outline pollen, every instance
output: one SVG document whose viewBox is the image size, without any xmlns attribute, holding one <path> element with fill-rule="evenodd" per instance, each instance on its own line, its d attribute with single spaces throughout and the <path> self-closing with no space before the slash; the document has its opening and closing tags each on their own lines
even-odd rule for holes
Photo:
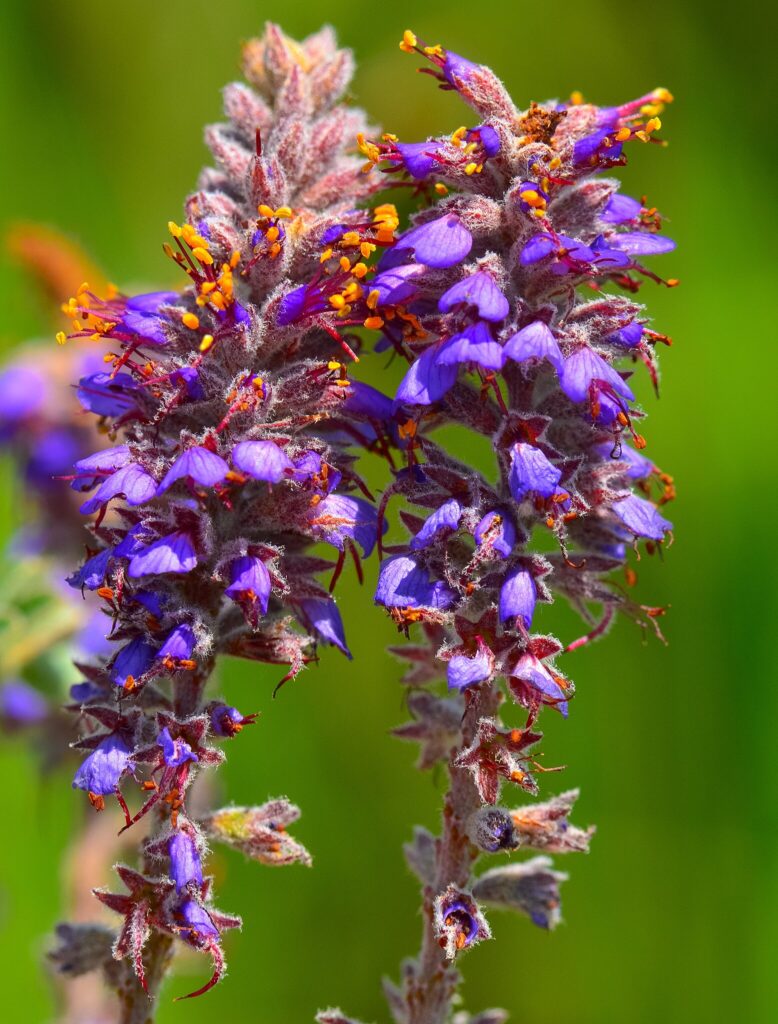
<svg viewBox="0 0 778 1024">
<path fill-rule="evenodd" d="M 210 349 L 214 342 L 214 336 L 210 334 L 205 334 L 202 339 L 199 346 L 199 350 L 202 352 L 206 352 Z"/>
<path fill-rule="evenodd" d="M 200 322 L 198 317 L 192 313 L 187 313 L 182 316 L 182 321 L 185 326 L 190 329 L 195 330 L 199 327 Z"/>
<path fill-rule="evenodd" d="M 410 53 L 414 51 L 417 47 L 418 43 L 416 35 L 412 31 L 408 29 L 404 31 L 402 39 L 399 46 L 402 51 Z"/>
<path fill-rule="evenodd" d="M 57 344 L 62 345 L 66 344 L 67 340 L 67 337 L 64 331 L 58 331 L 55 336 Z"/>
</svg>

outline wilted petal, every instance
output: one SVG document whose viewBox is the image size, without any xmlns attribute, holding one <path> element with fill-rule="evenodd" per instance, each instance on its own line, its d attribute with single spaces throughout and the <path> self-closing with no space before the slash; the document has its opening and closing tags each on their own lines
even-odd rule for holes
<svg viewBox="0 0 778 1024">
<path fill-rule="evenodd" d="M 486 514 L 478 523 L 474 532 L 474 538 L 479 547 L 487 546 L 501 558 L 508 558 L 511 553 L 516 542 L 516 531 L 512 521 L 504 512 L 493 511 Z"/>
</svg>

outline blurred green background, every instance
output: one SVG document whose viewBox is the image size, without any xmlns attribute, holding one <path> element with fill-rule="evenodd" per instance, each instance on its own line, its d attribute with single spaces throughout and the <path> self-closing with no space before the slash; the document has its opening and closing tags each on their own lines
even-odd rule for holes
<svg viewBox="0 0 778 1024">
<path fill-rule="evenodd" d="M 494 67 L 522 105 L 581 88 L 587 98 L 610 105 L 664 84 L 677 96 L 664 118 L 669 148 L 632 147 L 625 182 L 667 214 L 680 248 L 657 269 L 683 280 L 679 290 L 645 289 L 655 326 L 676 340 L 662 355 L 665 373 L 660 404 L 644 387 L 650 455 L 677 478 L 676 540 L 663 562 L 645 558 L 638 567 L 642 599 L 673 606 L 662 624 L 670 643 L 643 642 L 635 628 L 621 622 L 607 641 L 570 656 L 579 694 L 568 722 L 546 715 L 546 758 L 570 766 L 563 776 L 546 776 L 544 794 L 581 785 L 576 821 L 599 825 L 591 856 L 558 862 L 573 875 L 564 890 L 564 925 L 553 935 L 503 915 L 492 915 L 497 940 L 466 957 L 466 1006 L 505 1005 L 514 1021 L 542 1024 L 765 1022 L 776 1020 L 777 907 L 774 630 L 775 614 L 773 403 L 766 386 L 776 372 L 769 283 L 775 236 L 768 223 L 769 130 L 760 103 L 770 92 L 776 24 L 768 5 L 718 9 L 702 0 L 663 9 L 593 0 L 585 4 L 518 5 L 514 2 L 361 5 L 188 0 L 56 3 L 7 1 L 0 12 L 0 213 L 5 223 L 22 217 L 58 226 L 82 242 L 115 282 L 162 286 L 172 279 L 160 245 L 205 157 L 201 126 L 220 117 L 219 87 L 237 75 L 238 47 L 270 17 L 298 36 L 330 20 L 361 63 L 353 94 L 387 128 L 410 140 L 469 121 L 455 97 L 440 93 L 396 47 L 403 27 Z M 403 716 L 397 666 L 380 651 L 396 634 L 351 577 L 339 592 L 356 660 L 349 664 L 332 652 L 271 701 L 277 671 L 235 663 L 223 667 L 225 691 L 242 709 L 262 711 L 261 723 L 230 746 L 225 782 L 229 799 L 249 803 L 285 793 L 305 811 L 296 833 L 315 854 L 315 868 L 264 869 L 226 851 L 216 859 L 220 906 L 244 914 L 244 934 L 227 938 L 230 977 L 202 1001 L 171 1003 L 207 977 L 206 961 L 190 958 L 165 993 L 159 1021 L 309 1022 L 318 1006 L 338 1003 L 361 1020 L 387 1020 L 379 984 L 418 943 L 417 888 L 399 853 L 414 821 L 435 825 L 441 781 L 413 770 L 415 750 L 388 735 Z M 21 742 L 0 751 L 3 811 L 0 869 L 0 999 L 9 1023 L 55 1020 L 55 999 L 39 967 L 44 935 L 60 914 L 61 857 L 83 809 L 65 774 L 39 781 L 34 758 Z M 50 331 L 50 321 L 20 271 L 2 266 L 2 348 Z M 539 622 L 570 640 L 580 631 L 572 615 L 543 608 Z M 5 532 L 21 515 L 6 472 L 1 502 Z"/>
</svg>

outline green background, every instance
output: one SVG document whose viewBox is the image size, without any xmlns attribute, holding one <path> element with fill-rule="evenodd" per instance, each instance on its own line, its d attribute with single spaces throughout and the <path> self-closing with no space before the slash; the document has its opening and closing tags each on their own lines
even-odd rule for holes
<svg viewBox="0 0 778 1024">
<path fill-rule="evenodd" d="M 219 117 L 219 87 L 237 74 L 238 44 L 272 17 L 297 36 L 331 20 L 361 62 L 353 94 L 386 128 L 412 140 L 470 120 L 454 96 L 441 94 L 396 47 L 403 27 L 495 68 L 521 104 L 581 89 L 589 99 L 611 105 L 665 84 L 677 97 L 663 118 L 670 147 L 630 147 L 627 191 L 646 194 L 669 218 L 679 249 L 656 268 L 683 281 L 679 290 L 645 289 L 656 328 L 671 334 L 660 403 L 644 387 L 650 455 L 678 480 L 675 541 L 663 562 L 647 558 L 638 566 L 642 599 L 672 606 L 663 624 L 670 646 L 647 642 L 626 622 L 566 664 L 579 689 L 569 722 L 546 716 L 546 758 L 569 769 L 545 780 L 544 794 L 580 784 L 577 823 L 598 823 L 592 854 L 558 863 L 573 874 L 564 891 L 565 924 L 552 935 L 504 915 L 491 915 L 497 940 L 467 955 L 465 995 L 469 1009 L 503 1004 L 518 1023 L 775 1021 L 778 870 L 773 836 L 776 829 L 774 623 L 774 345 L 768 276 L 776 243 L 769 221 L 770 128 L 759 102 L 770 94 L 775 26 L 768 11 L 698 2 L 666 8 L 591 0 L 587 4 L 445 3 L 360 5 L 186 0 L 46 3 L 5 3 L 0 14 L 0 208 L 5 222 L 24 217 L 56 225 L 80 240 L 117 283 L 161 286 L 172 281 L 160 244 L 205 158 L 201 125 Z M 284 792 L 305 810 L 296 832 L 315 854 L 315 868 L 264 869 L 228 852 L 216 858 L 220 906 L 244 914 L 244 932 L 226 939 L 231 974 L 203 1000 L 174 1005 L 170 999 L 205 980 L 206 961 L 189 958 L 165 993 L 160 1021 L 308 1022 L 322 1005 L 337 1004 L 363 1020 L 387 1020 L 379 983 L 418 942 L 417 890 L 399 852 L 414 822 L 435 824 L 441 781 L 414 771 L 414 749 L 388 735 L 403 714 L 396 664 L 381 650 L 396 634 L 351 577 L 339 591 L 355 657 L 350 664 L 333 652 L 271 702 L 277 671 L 251 665 L 225 665 L 225 691 L 240 708 L 263 711 L 260 724 L 230 745 L 225 788 L 230 799 L 250 804 Z M 43 937 L 60 913 L 60 854 L 79 819 L 81 801 L 64 774 L 41 782 L 26 746 L 15 742 L 0 752 L 3 821 L 0 845 L 0 1003 L 12 1023 L 55 1020 L 55 999 L 39 968 Z M 51 330 L 50 323 L 19 270 L 1 268 L 2 346 Z M 570 614 L 544 609 L 539 623 L 572 640 L 579 630 Z M 7 481 L 1 496 L 5 529 L 21 514 Z"/>
</svg>

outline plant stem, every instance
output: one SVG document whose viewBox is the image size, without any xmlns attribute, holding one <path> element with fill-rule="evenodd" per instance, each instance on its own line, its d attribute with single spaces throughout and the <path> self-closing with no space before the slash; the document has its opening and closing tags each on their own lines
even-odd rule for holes
<svg viewBox="0 0 778 1024">
<path fill-rule="evenodd" d="M 478 852 L 467 836 L 467 823 L 470 816 L 482 805 L 476 787 L 468 771 L 453 767 L 452 763 L 458 753 L 473 742 L 479 718 L 496 711 L 500 698 L 495 688 L 490 686 L 478 699 L 470 701 L 462 721 L 461 743 L 448 766 L 450 784 L 444 803 L 442 833 L 436 843 L 434 886 L 423 886 L 423 929 L 421 949 L 413 971 L 406 977 L 405 998 L 407 1008 L 408 1024 L 445 1024 L 449 1017 L 452 1003 L 460 977 L 453 961 L 448 959 L 435 931 L 434 912 L 434 899 L 451 884 L 467 890 Z"/>
</svg>

